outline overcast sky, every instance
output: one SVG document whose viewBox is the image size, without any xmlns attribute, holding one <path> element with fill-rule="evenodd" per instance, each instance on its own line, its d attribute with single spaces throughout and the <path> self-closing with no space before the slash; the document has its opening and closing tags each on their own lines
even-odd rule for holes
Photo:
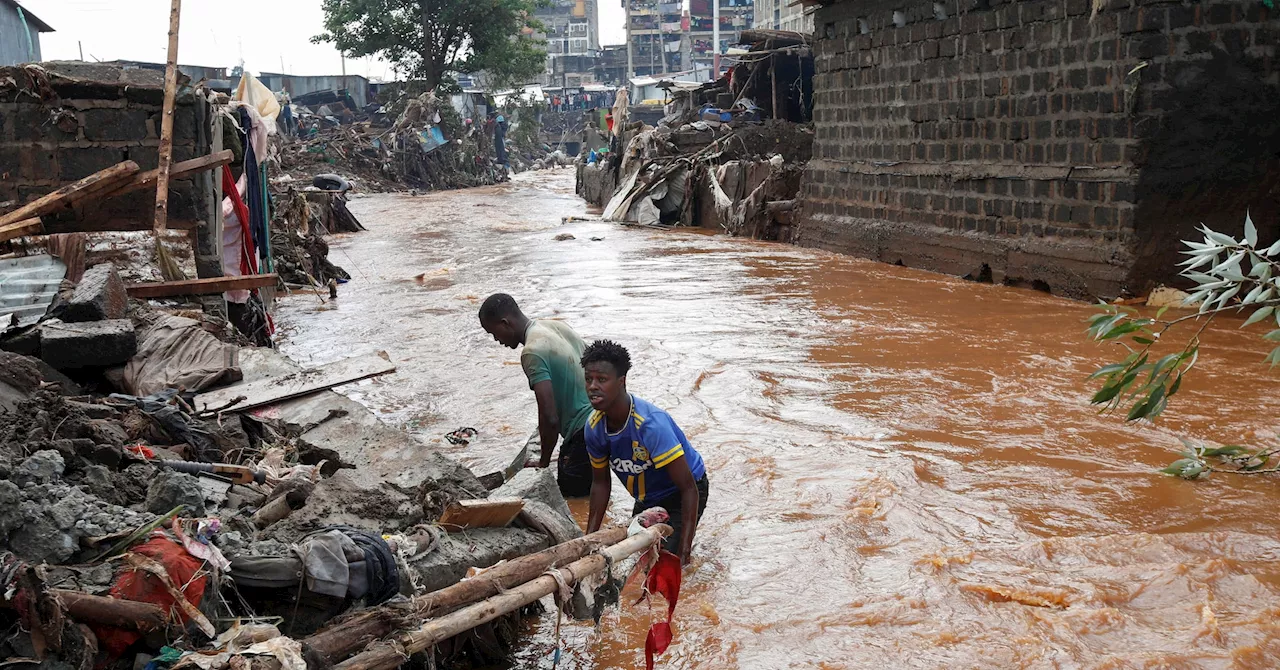
<svg viewBox="0 0 1280 670">
<path fill-rule="evenodd" d="M 183 64 L 231 68 L 242 60 L 250 72 L 284 72 L 301 75 L 330 75 L 342 73 L 341 56 L 329 45 L 312 45 L 308 39 L 322 30 L 321 0 L 184 0 L 179 56 Z M 47 60 L 79 59 L 82 45 L 85 60 L 130 60 L 165 62 L 170 0 L 18 0 L 24 7 L 54 28 L 56 32 L 41 35 L 43 57 Z M 599 0 L 602 44 L 619 44 L 625 41 L 622 0 Z M 347 60 L 347 73 L 389 79 L 395 75 L 389 66 L 375 59 Z"/>
</svg>

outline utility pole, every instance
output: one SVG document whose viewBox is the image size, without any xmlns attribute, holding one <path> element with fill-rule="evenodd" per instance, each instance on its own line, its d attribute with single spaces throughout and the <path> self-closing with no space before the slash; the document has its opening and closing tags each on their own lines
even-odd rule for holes
<svg viewBox="0 0 1280 670">
<path fill-rule="evenodd" d="M 84 54 L 83 50 L 82 41 L 78 41 L 79 52 L 80 56 L 80 61 L 84 63 Z"/>
<path fill-rule="evenodd" d="M 632 22 L 631 11 L 631 0 L 623 0 L 625 8 L 626 24 L 627 58 L 627 80 L 626 85 L 629 86 L 629 80 L 635 78 L 633 39 L 631 29 Z"/>
<path fill-rule="evenodd" d="M 713 4 L 713 47 L 714 51 L 713 66 L 714 70 L 712 80 L 714 81 L 719 79 L 721 70 L 720 27 L 721 0 L 711 0 Z"/>
</svg>

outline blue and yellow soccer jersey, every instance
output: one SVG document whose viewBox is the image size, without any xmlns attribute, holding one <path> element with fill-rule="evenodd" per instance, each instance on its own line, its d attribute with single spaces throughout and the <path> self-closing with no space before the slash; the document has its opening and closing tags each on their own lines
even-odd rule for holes
<svg viewBox="0 0 1280 670">
<path fill-rule="evenodd" d="M 638 502 L 659 500 L 677 492 L 677 488 L 663 468 L 684 455 L 696 482 L 706 474 L 702 459 L 681 430 L 667 413 L 642 399 L 632 396 L 632 411 L 625 426 L 615 434 L 608 433 L 606 417 L 602 411 L 592 410 L 585 429 L 586 444 L 593 468 L 610 468 Z"/>
</svg>

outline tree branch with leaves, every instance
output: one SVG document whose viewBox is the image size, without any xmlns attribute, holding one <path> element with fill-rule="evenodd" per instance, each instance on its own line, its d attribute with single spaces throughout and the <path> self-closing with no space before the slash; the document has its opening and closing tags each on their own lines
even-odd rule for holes
<svg viewBox="0 0 1280 670">
<path fill-rule="evenodd" d="M 377 56 L 393 63 L 411 79 L 422 80 L 431 91 L 447 82 L 452 74 L 485 72 L 494 86 L 503 87 L 532 80 L 543 71 L 546 59 L 544 43 L 533 37 L 542 28 L 533 16 L 535 9 L 546 5 L 546 0 L 322 0 L 325 32 L 311 39 L 317 43 L 332 43 L 342 53 L 351 57 Z"/>
<path fill-rule="evenodd" d="M 1152 420 L 1164 412 L 1170 398 L 1180 390 L 1184 376 L 1194 368 L 1199 358 L 1200 336 L 1216 316 L 1224 312 L 1252 311 L 1241 328 L 1274 318 L 1277 326 L 1264 336 L 1264 340 L 1280 343 L 1280 240 L 1261 249 L 1255 224 L 1247 214 L 1243 238 L 1239 240 L 1201 225 L 1202 242 L 1185 241 L 1187 260 L 1183 261 L 1181 274 L 1197 284 L 1183 303 L 1190 308 L 1198 305 L 1197 312 L 1165 321 L 1166 306 L 1160 309 L 1154 318 L 1141 316 L 1137 309 L 1100 303 L 1099 312 L 1089 318 L 1088 335 L 1095 341 L 1117 343 L 1129 352 L 1123 360 L 1100 367 L 1088 379 L 1102 379 L 1102 386 L 1091 399 L 1105 414 L 1127 408 L 1126 421 Z M 1183 457 L 1160 471 L 1191 480 L 1214 470 L 1241 473 L 1276 472 L 1280 469 L 1265 467 L 1280 451 L 1279 447 L 1252 449 L 1238 445 L 1212 447 L 1184 440 Z M 1152 360 L 1153 350 L 1172 329 L 1194 321 L 1200 324 L 1179 349 Z M 1280 361 L 1280 346 L 1275 346 L 1263 360 L 1274 368 Z"/>
</svg>

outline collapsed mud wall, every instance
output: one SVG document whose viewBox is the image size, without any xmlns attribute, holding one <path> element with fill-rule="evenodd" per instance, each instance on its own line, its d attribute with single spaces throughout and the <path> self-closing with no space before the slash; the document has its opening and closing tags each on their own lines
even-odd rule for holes
<svg viewBox="0 0 1280 670">
<path fill-rule="evenodd" d="M 1280 81 L 1274 60 L 1278 22 L 1262 3 L 1146 0 L 963 0 L 941 3 L 833 0 L 816 12 L 815 145 L 802 196 L 800 243 L 949 273 L 1030 285 L 1075 297 L 1139 293 L 1155 281 L 1169 281 L 1178 239 L 1201 220 L 1228 232 L 1240 229 L 1247 206 L 1265 235 L 1280 232 L 1274 189 L 1280 140 L 1269 128 L 1280 103 Z"/>
</svg>

